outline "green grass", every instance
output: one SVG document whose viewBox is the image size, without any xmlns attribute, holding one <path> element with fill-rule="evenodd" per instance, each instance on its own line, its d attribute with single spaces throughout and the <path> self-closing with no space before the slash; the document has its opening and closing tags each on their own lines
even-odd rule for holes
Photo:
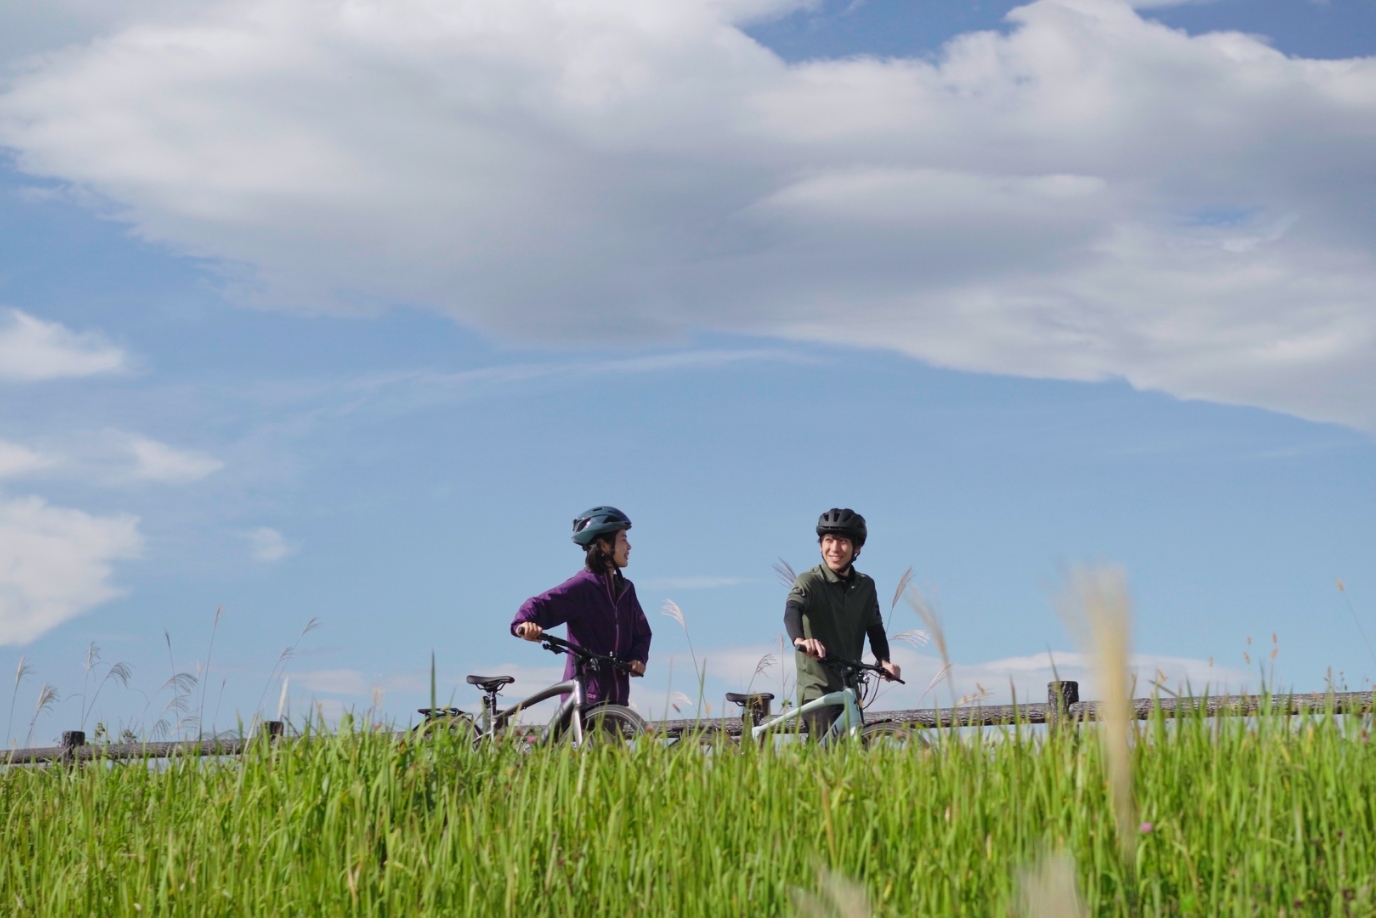
<svg viewBox="0 0 1376 918">
<path fill-rule="evenodd" d="M 471 752 L 445 743 L 405 746 L 384 735 L 348 731 L 262 748 L 241 760 L 0 770 L 0 913 L 51 915 L 679 915 L 790 914 L 794 889 L 813 890 L 826 868 L 861 881 L 879 915 L 1008 915 L 1017 871 L 1048 847 L 1064 846 L 1076 857 L 1082 893 L 1095 915 L 1371 915 L 1376 903 L 1376 755 L 1358 718 L 1305 717 L 1145 723 L 1134 746 L 1134 788 L 1143 831 L 1131 868 L 1120 862 L 1098 741 L 1088 728 L 1047 741 L 1007 732 L 943 742 L 932 753 L 792 748 L 740 754 L 644 744 L 633 752 L 552 750 Z"/>
</svg>

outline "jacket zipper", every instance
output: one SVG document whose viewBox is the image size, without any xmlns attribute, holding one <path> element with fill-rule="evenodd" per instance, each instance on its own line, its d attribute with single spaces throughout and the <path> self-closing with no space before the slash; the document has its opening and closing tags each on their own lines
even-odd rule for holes
<svg viewBox="0 0 1376 918">
<path fill-rule="evenodd" d="M 614 633 L 614 646 L 613 655 L 615 656 L 619 654 L 621 624 L 620 617 L 619 604 L 614 589 L 614 575 L 607 575 L 606 586 L 608 596 L 612 603 L 613 609 Z"/>
</svg>

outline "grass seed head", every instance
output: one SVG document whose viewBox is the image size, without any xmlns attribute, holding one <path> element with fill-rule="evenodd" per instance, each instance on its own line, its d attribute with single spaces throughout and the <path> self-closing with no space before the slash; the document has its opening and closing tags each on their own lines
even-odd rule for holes
<svg viewBox="0 0 1376 918">
<path fill-rule="evenodd" d="M 686 631 L 686 623 L 684 615 L 680 607 L 672 599 L 666 599 L 661 608 L 661 614 L 674 620 Z"/>
<path fill-rule="evenodd" d="M 935 643 L 943 663 L 942 675 L 949 673 L 952 667 L 949 655 L 942 622 L 939 615 L 916 588 L 909 588 L 904 595 L 905 600 L 926 626 L 927 637 Z M 954 685 L 951 690 L 954 703 Z"/>
<path fill-rule="evenodd" d="M 21 656 L 16 671 L 14 686 L 17 691 L 22 680 L 32 673 L 33 669 L 26 661 L 26 657 Z"/>
<path fill-rule="evenodd" d="M 891 641 L 905 644 L 916 649 L 926 646 L 930 642 L 931 636 L 928 632 L 921 629 L 909 629 L 891 636 Z"/>
<path fill-rule="evenodd" d="M 790 589 L 794 586 L 797 576 L 790 564 L 781 557 L 770 566 L 776 574 L 781 584 Z"/>
</svg>

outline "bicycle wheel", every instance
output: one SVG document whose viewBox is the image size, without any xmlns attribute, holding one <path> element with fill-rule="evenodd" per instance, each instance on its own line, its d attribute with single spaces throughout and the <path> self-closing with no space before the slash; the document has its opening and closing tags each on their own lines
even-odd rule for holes
<svg viewBox="0 0 1376 918">
<path fill-rule="evenodd" d="M 584 745 L 588 747 L 629 747 L 635 739 L 646 732 L 646 724 L 638 714 L 629 708 L 613 704 L 601 704 L 583 712 Z"/>
<path fill-rule="evenodd" d="M 916 730 L 904 724 L 887 722 L 869 724 L 862 728 L 860 738 L 864 748 L 926 749 L 929 745 L 928 741 Z"/>
<path fill-rule="evenodd" d="M 464 714 L 427 718 L 411 731 L 416 740 L 434 739 L 443 735 L 461 743 L 472 744 L 477 735 L 477 730 L 471 716 Z"/>
</svg>

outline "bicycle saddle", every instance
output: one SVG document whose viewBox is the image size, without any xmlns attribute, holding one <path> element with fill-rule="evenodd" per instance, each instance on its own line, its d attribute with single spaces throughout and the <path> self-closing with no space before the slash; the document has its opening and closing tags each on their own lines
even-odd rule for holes
<svg viewBox="0 0 1376 918">
<path fill-rule="evenodd" d="M 468 675 L 466 681 L 470 684 L 476 686 L 486 693 L 497 693 L 503 685 L 513 683 L 515 679 L 509 676 L 492 676 Z"/>
<path fill-rule="evenodd" d="M 773 700 L 775 696 L 770 693 L 759 693 L 745 694 L 728 692 L 725 696 L 727 701 L 741 705 L 758 705 L 762 703 L 766 703 Z"/>
</svg>

